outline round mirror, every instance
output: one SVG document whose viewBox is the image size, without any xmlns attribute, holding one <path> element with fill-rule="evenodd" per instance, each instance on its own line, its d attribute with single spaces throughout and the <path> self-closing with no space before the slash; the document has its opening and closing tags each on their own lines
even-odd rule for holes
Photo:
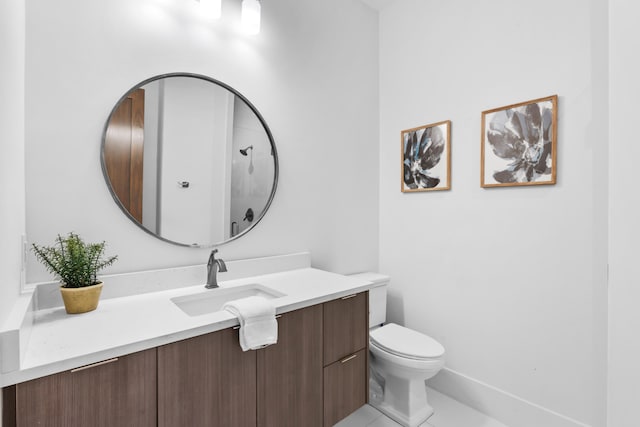
<svg viewBox="0 0 640 427">
<path fill-rule="evenodd" d="M 144 230 L 167 242 L 187 246 L 204 247 L 217 245 L 237 238 L 252 229 L 265 214 L 275 194 L 278 176 L 278 162 L 275 144 L 269 128 L 256 108 L 241 94 L 226 84 L 201 75 L 174 73 L 154 77 L 141 82 L 121 97 L 109 116 L 104 129 L 101 154 L 102 169 L 108 186 L 115 200 L 126 215 Z"/>
</svg>

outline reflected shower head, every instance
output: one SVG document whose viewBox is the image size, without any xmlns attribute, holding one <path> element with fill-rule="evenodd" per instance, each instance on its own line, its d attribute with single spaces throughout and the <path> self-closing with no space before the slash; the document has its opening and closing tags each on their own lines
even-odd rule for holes
<svg viewBox="0 0 640 427">
<path fill-rule="evenodd" d="M 238 150 L 240 151 L 240 152 L 243 156 L 247 156 L 248 152 L 248 151 L 253 149 L 253 145 L 251 145 L 243 149 Z"/>
</svg>

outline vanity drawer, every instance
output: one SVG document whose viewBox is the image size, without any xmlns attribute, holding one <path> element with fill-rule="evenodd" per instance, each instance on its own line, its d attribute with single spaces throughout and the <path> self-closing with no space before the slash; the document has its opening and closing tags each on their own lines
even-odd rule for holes
<svg viewBox="0 0 640 427">
<path fill-rule="evenodd" d="M 324 365 L 326 366 L 367 347 L 368 331 L 368 291 L 357 294 L 350 295 L 323 304 L 324 312 L 323 318 L 324 326 L 323 330 L 324 338 Z"/>
<path fill-rule="evenodd" d="M 330 427 L 356 410 L 366 403 L 367 399 L 367 350 L 364 349 L 335 362 L 324 368 L 324 427 Z"/>
</svg>

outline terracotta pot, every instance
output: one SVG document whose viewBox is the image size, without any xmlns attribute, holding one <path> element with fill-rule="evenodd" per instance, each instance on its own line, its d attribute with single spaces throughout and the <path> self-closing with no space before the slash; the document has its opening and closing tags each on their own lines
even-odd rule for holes
<svg viewBox="0 0 640 427">
<path fill-rule="evenodd" d="M 92 311 L 97 308 L 103 284 L 100 282 L 91 286 L 76 288 L 66 288 L 61 286 L 60 289 L 67 314 L 78 314 Z"/>
</svg>

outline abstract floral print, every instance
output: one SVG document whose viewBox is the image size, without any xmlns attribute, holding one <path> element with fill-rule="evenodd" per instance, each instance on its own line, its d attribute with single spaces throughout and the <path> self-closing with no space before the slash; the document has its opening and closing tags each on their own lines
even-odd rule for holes
<svg viewBox="0 0 640 427">
<path fill-rule="evenodd" d="M 449 189 L 448 152 L 449 121 L 407 130 L 402 132 L 403 161 L 402 165 L 403 173 L 403 191 L 423 191 L 431 189 Z"/>
<path fill-rule="evenodd" d="M 484 184 L 505 185 L 513 184 L 552 183 L 554 176 L 554 116 L 555 98 L 536 101 L 507 108 L 484 113 L 484 127 L 485 131 L 483 167 L 484 171 Z"/>
</svg>

